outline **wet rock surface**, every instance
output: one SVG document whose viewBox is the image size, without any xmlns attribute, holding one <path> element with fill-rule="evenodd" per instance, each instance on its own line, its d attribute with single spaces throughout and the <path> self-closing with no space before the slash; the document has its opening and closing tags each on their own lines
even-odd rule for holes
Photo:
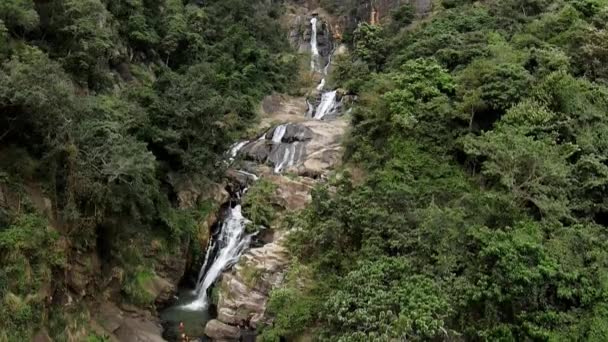
<svg viewBox="0 0 608 342">
<path fill-rule="evenodd" d="M 283 245 L 283 234 L 273 242 L 258 248 L 253 248 L 243 255 L 237 266 L 230 272 L 223 275 L 220 285 L 221 290 L 218 305 L 218 320 L 225 324 L 236 326 L 241 326 L 256 329 L 264 320 L 265 311 L 270 291 L 281 284 L 289 259 L 288 253 Z M 211 337 L 212 330 L 216 329 L 216 325 L 207 323 L 206 334 Z"/>
</svg>

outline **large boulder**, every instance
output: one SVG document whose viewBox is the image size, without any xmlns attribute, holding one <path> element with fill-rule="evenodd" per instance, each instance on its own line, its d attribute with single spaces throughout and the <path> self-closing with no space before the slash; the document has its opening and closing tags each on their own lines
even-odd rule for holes
<svg viewBox="0 0 608 342">
<path fill-rule="evenodd" d="M 217 321 L 233 327 L 238 326 L 250 329 L 257 329 L 263 320 L 270 292 L 274 288 L 280 285 L 283 280 L 287 265 L 290 259 L 286 249 L 283 245 L 284 235 L 279 234 L 275 241 L 258 248 L 252 248 L 244 254 L 235 268 L 229 273 L 223 275 L 220 286 L 219 302 L 217 307 L 218 313 Z M 211 329 L 208 322 L 207 329 Z"/>
<path fill-rule="evenodd" d="M 115 332 L 117 339 L 122 342 L 167 342 L 162 336 L 162 328 L 158 325 L 146 320 L 134 318 L 126 318 Z"/>
<path fill-rule="evenodd" d="M 145 281 L 142 285 L 142 289 L 152 298 L 154 298 L 156 303 L 165 303 L 169 301 L 173 296 L 177 288 L 169 281 L 157 275 L 155 275 Z"/>
<path fill-rule="evenodd" d="M 285 129 L 282 137 L 281 142 L 288 143 L 299 141 L 300 142 L 310 141 L 313 137 L 313 133 L 311 129 L 302 124 L 298 123 L 288 123 L 286 124 L 278 125 L 268 131 L 265 135 L 265 140 L 272 140 L 276 130 L 280 127 Z"/>
<path fill-rule="evenodd" d="M 286 170 L 299 164 L 306 158 L 306 143 L 298 142 L 292 143 L 285 143 L 275 144 L 272 149 L 271 153 L 268 157 L 268 159 L 276 168 L 280 167 L 282 171 Z"/>
<path fill-rule="evenodd" d="M 241 338 L 240 329 L 237 327 L 226 324 L 216 319 L 210 321 L 206 324 L 205 333 L 207 336 L 214 340 L 237 341 Z"/>
<path fill-rule="evenodd" d="M 267 140 L 257 140 L 250 143 L 243 147 L 240 152 L 243 155 L 247 158 L 258 162 L 263 163 L 267 160 L 272 150 L 273 146 L 271 142 Z"/>
<path fill-rule="evenodd" d="M 300 124 L 288 124 L 286 127 L 285 133 L 281 142 L 285 142 L 289 143 L 298 141 L 301 142 L 308 141 L 313 138 L 313 134 L 312 130 L 304 125 Z"/>
<path fill-rule="evenodd" d="M 123 311 L 114 305 L 109 303 L 103 303 L 98 306 L 93 326 L 98 326 L 102 329 L 109 335 L 111 341 L 129 342 L 166 342 L 162 335 L 162 328 L 158 322 L 151 316 L 149 312 L 134 310 L 130 312 Z"/>
<path fill-rule="evenodd" d="M 79 297 L 83 297 L 89 293 L 87 291 L 90 285 L 93 284 L 101 269 L 101 265 L 98 257 L 96 253 L 78 253 L 76 257 L 71 260 L 66 279 L 68 287 Z"/>
<path fill-rule="evenodd" d="M 267 178 L 273 183 L 277 185 L 276 196 L 276 204 L 285 209 L 292 211 L 304 209 L 311 200 L 312 199 L 310 193 L 316 183 L 312 178 L 300 177 L 293 179 L 286 177 L 274 175 L 268 175 Z"/>
</svg>

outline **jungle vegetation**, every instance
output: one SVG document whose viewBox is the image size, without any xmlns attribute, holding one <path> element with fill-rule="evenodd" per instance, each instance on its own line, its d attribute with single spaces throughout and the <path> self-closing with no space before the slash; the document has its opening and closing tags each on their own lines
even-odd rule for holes
<svg viewBox="0 0 608 342">
<path fill-rule="evenodd" d="M 223 153 L 256 118 L 256 109 L 262 97 L 274 90 L 285 91 L 294 56 L 279 26 L 280 6 L 257 0 L 213 0 L 207 1 L 157 0 L 1 0 L 0 5 L 0 261 L 0 341 L 27 341 L 40 327 L 51 326 L 51 336 L 66 341 L 67 327 L 75 325 L 74 319 L 63 317 L 68 309 L 52 311 L 53 304 L 45 302 L 55 293 L 57 299 L 66 286 L 65 277 L 72 264 L 87 253 L 99 253 L 106 265 L 119 267 L 125 270 L 122 294 L 126 300 L 142 306 L 151 304 L 139 286 L 154 273 L 154 261 L 149 257 L 151 245 L 160 253 L 170 254 L 180 250 L 194 239 L 197 218 L 211 209 L 207 202 L 188 210 L 177 210 L 176 193 L 183 178 L 200 190 L 223 175 Z M 41 209 L 36 201 L 47 198 L 51 207 Z"/>
<path fill-rule="evenodd" d="M 287 279 L 288 286 L 273 293 L 269 308 L 276 320 L 262 332 L 267 340 L 304 335 L 325 341 L 465 340 L 470 341 L 604 341 L 608 339 L 608 78 L 608 2 L 604 0 L 490 0 L 486 1 L 442 0 L 431 15 L 410 25 L 406 9 L 397 9 L 392 19 L 381 25 L 360 25 L 350 38 L 351 54 L 338 60 L 333 72 L 333 83 L 360 97 L 352 115 L 352 131 L 347 143 L 346 166 L 327 184 L 316 188 L 311 207 L 292 219 L 291 249 L 295 259 Z"/>
</svg>

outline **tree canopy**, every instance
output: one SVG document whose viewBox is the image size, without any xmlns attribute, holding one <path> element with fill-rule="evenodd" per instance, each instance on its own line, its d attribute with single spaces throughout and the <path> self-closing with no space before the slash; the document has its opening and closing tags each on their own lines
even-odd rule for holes
<svg viewBox="0 0 608 342">
<path fill-rule="evenodd" d="M 608 90 L 601 66 L 608 62 L 601 48 L 608 2 L 600 0 L 565 1 L 442 1 L 431 16 L 411 25 L 398 13 L 381 27 L 362 24 L 353 38 L 353 52 L 336 60 L 334 83 L 359 96 L 352 115 L 352 130 L 346 146 L 345 166 L 313 193 L 313 205 L 292 218 L 291 250 L 297 261 L 289 274 L 309 274 L 299 283 L 290 283 L 271 297 L 271 309 L 277 320 L 267 327 L 264 336 L 304 334 L 325 341 L 462 340 L 523 341 L 604 340 L 608 339 L 607 311 L 606 201 L 607 155 Z M 374 59 L 372 52 L 383 51 Z"/>
</svg>

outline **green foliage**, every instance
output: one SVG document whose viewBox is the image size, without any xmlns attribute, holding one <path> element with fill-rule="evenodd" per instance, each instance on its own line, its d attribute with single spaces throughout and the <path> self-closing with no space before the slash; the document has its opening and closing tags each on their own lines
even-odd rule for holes
<svg viewBox="0 0 608 342">
<path fill-rule="evenodd" d="M 354 31 L 354 48 L 353 53 L 355 58 L 360 59 L 366 63 L 373 70 L 377 70 L 384 62 L 385 57 L 386 41 L 384 37 L 385 33 L 382 26 L 374 25 L 363 23 Z"/>
<path fill-rule="evenodd" d="M 65 132 L 74 112 L 74 92 L 68 77 L 58 64 L 50 60 L 43 52 L 36 48 L 27 47 L 14 54 L 10 61 L 3 64 L 0 70 L 0 77 L 3 81 L 0 87 L 0 105 L 4 110 L 0 118 L 3 122 L 2 135 L 8 136 L 18 134 L 35 149 L 39 143 L 53 144 L 58 137 Z"/>
<path fill-rule="evenodd" d="M 20 31 L 30 31 L 36 28 L 39 24 L 40 19 L 34 5 L 34 1 L 30 0 L 7 0 L 0 3 L 0 20 L 3 21 L 7 28 L 13 32 Z"/>
<path fill-rule="evenodd" d="M 334 76 L 335 82 L 360 96 L 352 115 L 352 127 L 345 156 L 346 168 L 330 181 L 314 190 L 312 206 L 288 220 L 292 227 L 289 245 L 294 256 L 311 272 L 297 284 L 273 293 L 275 324 L 263 332 L 272 338 L 304 335 L 316 340 L 340 341 L 439 340 L 561 341 L 572 340 L 606 340 L 607 277 L 606 230 L 608 207 L 603 195 L 608 188 L 608 90 L 605 86 L 603 36 L 606 1 L 442 1 L 445 8 L 406 30 L 393 30 L 395 38 L 383 41 L 383 59 L 380 63 L 355 44 L 353 55 L 338 61 Z M 376 72 L 366 74 L 361 64 Z M 349 168 L 359 171 L 351 178 Z"/>
<path fill-rule="evenodd" d="M 527 136 L 520 130 L 509 127 L 485 133 L 480 138 L 465 140 L 465 152 L 471 156 L 482 157 L 486 160 L 482 166 L 482 173 L 491 180 L 498 182 L 505 190 L 513 194 L 522 203 L 531 203 L 539 210 L 541 215 L 556 218 L 563 218 L 568 216 L 567 187 L 569 183 L 570 166 L 567 160 L 576 151 L 576 147 L 572 145 L 558 145 L 555 140 L 548 137 L 537 139 Z"/>
<path fill-rule="evenodd" d="M 346 275 L 338 289 L 330 295 L 320 315 L 323 320 L 327 322 L 328 340 L 345 340 L 354 341 L 387 340 L 397 338 L 417 340 L 439 336 L 444 324 L 443 320 L 449 311 L 449 305 L 440 290 L 431 279 L 421 276 L 409 276 L 409 266 L 401 259 L 382 259 L 375 261 L 364 261 Z"/>
<path fill-rule="evenodd" d="M 211 202 L 192 203 L 193 208 L 178 208 L 177 194 L 185 183 L 201 194 L 209 183 L 220 180 L 224 166 L 225 151 L 256 119 L 258 101 L 273 91 L 283 91 L 290 82 L 291 62 L 296 58 L 280 29 L 278 4 L 259 0 L 234 0 L 186 2 L 178 0 L 154 1 L 59 0 L 54 1 L 7 0 L 0 3 L 0 178 L 3 186 L 0 192 L 0 256 L 3 265 L 0 274 L 0 320 L 3 324 L 0 340 L 26 341 L 37 328 L 50 324 L 60 340 L 67 340 L 71 330 L 79 330 L 69 314 L 49 319 L 42 287 L 63 290 L 63 278 L 53 275 L 66 260 L 57 250 L 60 240 L 69 250 L 68 256 L 99 252 L 103 266 L 120 267 L 126 273 L 121 292 L 128 301 L 143 306 L 151 306 L 153 299 L 145 289 L 154 274 L 154 262 L 183 253 L 184 245 L 191 245 L 193 254 L 197 252 L 197 226 L 213 207 Z M 32 206 L 13 202 L 12 192 L 6 193 L 5 182 L 16 188 L 41 188 L 52 204 L 49 220 L 61 227 L 61 237 L 28 214 Z M 271 213 L 254 208 L 261 221 L 271 220 Z"/>
<path fill-rule="evenodd" d="M 118 40 L 115 27 L 115 22 L 103 3 L 99 0 L 63 0 L 58 2 L 53 10 L 63 13 L 52 21 L 47 29 L 57 33 L 57 49 L 54 53 L 59 56 L 66 70 L 77 76 L 78 81 L 95 88 L 100 88 L 108 81 L 107 68 L 108 63 L 118 57 L 121 49 L 115 44 Z"/>
<path fill-rule="evenodd" d="M 315 304 L 306 298 L 302 298 L 302 295 L 294 289 L 276 289 L 272 294 L 267 307 L 268 313 L 272 315 L 276 315 L 272 327 L 264 329 L 260 337 L 261 341 L 276 341 L 283 337 L 293 338 L 304 332 L 306 327 L 312 322 L 314 315 Z"/>
<path fill-rule="evenodd" d="M 264 226 L 269 228 L 276 217 L 276 210 L 273 205 L 277 185 L 266 179 L 261 179 L 254 184 L 251 188 L 249 188 L 242 201 L 243 212 L 244 216 L 251 220 L 253 226 L 255 227 Z"/>
<path fill-rule="evenodd" d="M 415 7 L 410 4 L 404 4 L 395 9 L 391 13 L 392 21 L 391 25 L 393 30 L 396 30 L 402 27 L 405 27 L 411 24 L 415 18 L 416 13 L 415 12 Z"/>
<path fill-rule="evenodd" d="M 321 308 L 321 303 L 317 302 L 317 298 L 309 293 L 309 289 L 303 288 L 304 281 L 309 281 L 310 276 L 307 271 L 297 260 L 293 260 L 287 272 L 283 286 L 272 291 L 267 306 L 267 312 L 274 317 L 271 325 L 263 327 L 259 338 L 263 341 L 277 341 L 282 337 L 295 338 L 304 332 L 313 321 L 317 313 Z"/>
<path fill-rule="evenodd" d="M 94 333 L 87 335 L 87 337 L 86 342 L 105 342 L 109 341 L 109 338 L 104 336 L 99 335 Z"/>
<path fill-rule="evenodd" d="M 147 289 L 148 284 L 154 276 L 152 272 L 146 269 L 140 269 L 129 277 L 130 278 L 126 279 L 123 285 L 122 290 L 125 294 L 127 299 L 131 302 L 137 305 L 142 306 L 147 306 L 152 305 L 155 299 Z"/>
<path fill-rule="evenodd" d="M 351 56 L 337 56 L 333 62 L 334 64 L 331 76 L 332 82 L 341 87 L 349 91 L 357 93 L 361 91 L 364 85 L 366 79 L 370 72 L 369 67 L 366 63 L 361 60 L 352 60 Z"/>
<path fill-rule="evenodd" d="M 4 330 L 8 335 L 8 340 L 28 340 L 35 329 L 44 323 L 44 314 L 45 296 L 38 294 L 53 280 L 53 272 L 64 265 L 66 261 L 64 253 L 60 246 L 58 233 L 52 230 L 44 219 L 34 214 L 25 214 L 15 217 L 8 227 L 0 227 L 0 257 L 3 261 L 3 266 L 0 272 L 0 299 L 3 303 L 0 307 L 0 319 L 3 323 Z"/>
</svg>

